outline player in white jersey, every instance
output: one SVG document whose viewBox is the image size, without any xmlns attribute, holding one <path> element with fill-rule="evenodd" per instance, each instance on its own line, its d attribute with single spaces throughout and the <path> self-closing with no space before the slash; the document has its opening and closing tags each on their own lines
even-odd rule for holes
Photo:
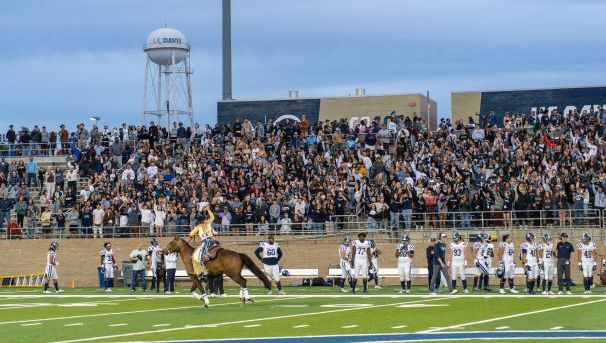
<svg viewBox="0 0 606 343">
<path fill-rule="evenodd" d="M 153 237 L 150 242 L 150 246 L 148 248 L 148 255 L 151 262 L 151 267 L 152 275 L 151 286 L 150 290 L 154 290 L 155 288 L 157 275 L 156 274 L 159 257 L 158 253 L 161 249 L 158 242 L 157 238 Z"/>
<path fill-rule="evenodd" d="M 478 241 L 474 243 L 472 253 L 475 258 L 474 262 L 477 269 L 476 275 L 474 278 L 474 291 L 480 291 L 485 279 L 489 273 L 490 268 L 487 264 L 487 258 L 489 255 L 489 242 L 490 238 L 488 234 L 482 233 L 478 236 Z"/>
<path fill-rule="evenodd" d="M 504 286 L 507 279 L 510 293 L 519 293 L 514 288 L 515 263 L 514 258 L 515 251 L 511 236 L 512 235 L 506 234 L 502 236 L 502 241 L 499 247 L 498 255 L 500 260 L 500 263 L 496 273 L 500 280 L 499 294 L 505 294 Z"/>
<path fill-rule="evenodd" d="M 540 253 L 539 266 L 543 273 L 542 288 L 543 292 L 541 293 L 544 295 L 552 295 L 554 294 L 551 290 L 555 273 L 554 251 L 555 249 L 549 233 L 543 233 L 543 243 L 539 245 Z M 537 286 L 538 289 L 538 283 Z"/>
<path fill-rule="evenodd" d="M 591 286 L 593 282 L 593 273 L 596 268 L 595 256 L 596 246 L 591 240 L 591 236 L 587 233 L 583 233 L 582 237 L 582 241 L 578 247 L 578 251 L 579 269 L 582 271 L 585 291 L 584 294 L 591 294 Z"/>
<path fill-rule="evenodd" d="M 492 263 L 492 259 L 494 256 L 494 246 L 492 242 L 492 239 L 490 235 L 487 235 L 488 240 L 486 250 L 486 254 L 485 261 L 489 271 L 491 267 Z M 484 282 L 483 289 L 486 291 L 491 291 L 490 287 L 489 286 L 489 282 L 490 272 L 487 273 L 483 275 L 483 284 Z M 480 280 L 480 284 L 482 284 L 482 280 Z"/>
<path fill-rule="evenodd" d="M 369 273 L 375 284 L 373 288 L 378 289 L 383 288 L 379 285 L 379 281 L 378 274 L 379 272 L 378 257 L 383 252 L 376 247 L 376 242 L 373 240 L 369 240 L 370 244 L 370 248 L 371 262 L 370 264 Z"/>
<path fill-rule="evenodd" d="M 415 250 L 414 246 L 410 244 L 410 239 L 408 235 L 404 235 L 402 239 L 402 243 L 397 245 L 395 255 L 398 259 L 397 269 L 400 278 L 401 290 L 398 292 L 401 294 L 405 293 L 408 294 L 410 293 L 411 285 L 411 265 Z"/>
<path fill-rule="evenodd" d="M 353 282 L 352 277 L 353 271 L 350 264 L 351 256 L 351 239 L 347 236 L 343 238 L 343 243 L 339 247 L 339 259 L 340 257 L 339 266 L 340 264 L 342 279 L 341 277 L 340 292 L 342 293 L 346 292 L 344 288 L 346 278 L 348 281 L 349 285 L 353 293 Z"/>
<path fill-rule="evenodd" d="M 525 239 L 526 237 L 526 242 L 522 244 L 521 248 L 523 264 L 527 273 L 527 288 L 529 294 L 535 294 L 534 288 L 537 279 L 539 275 L 538 256 L 538 251 L 539 247 L 535 242 L 535 235 L 532 233 L 527 233 Z"/>
<path fill-rule="evenodd" d="M 368 271 L 371 261 L 370 246 L 370 242 L 366 240 L 366 234 L 361 232 L 358 236 L 358 240 L 355 240 L 352 245 L 352 257 L 351 264 L 354 269 L 354 273 L 353 278 L 354 278 L 353 285 L 354 285 L 353 292 L 356 293 L 357 280 L 358 276 L 362 278 L 363 282 L 364 293 L 367 294 L 368 290 Z"/>
<path fill-rule="evenodd" d="M 58 249 L 58 243 L 54 240 L 50 245 L 49 249 L 47 253 L 46 264 L 45 272 L 43 277 L 44 289 L 43 293 L 47 294 L 51 292 L 48 289 L 50 281 L 52 278 L 56 293 L 63 293 L 63 290 L 59 289 L 58 282 L 57 268 L 56 268 L 59 264 L 56 257 L 56 252 Z"/>
<path fill-rule="evenodd" d="M 456 285 L 457 281 L 457 277 L 460 277 L 465 293 L 468 293 L 466 275 L 465 271 L 467 263 L 465 255 L 465 251 L 467 250 L 467 243 L 463 241 L 460 233 L 455 232 L 453 236 L 454 241 L 450 243 L 449 250 L 449 254 L 448 263 L 450 267 L 451 279 L 452 288 L 453 288 L 452 294 L 458 293 L 457 287 Z"/>
<path fill-rule="evenodd" d="M 275 237 L 273 234 L 269 234 L 267 238 L 267 242 L 261 242 L 259 246 L 255 251 L 255 254 L 260 261 L 261 259 L 264 269 L 264 270 L 269 279 L 274 281 L 278 289 L 278 294 L 282 295 L 286 294 L 282 290 L 282 286 L 280 280 L 280 269 L 279 262 L 283 254 L 281 249 L 277 242 L 275 242 Z M 268 295 L 272 293 L 271 288 L 268 293 Z"/>
<path fill-rule="evenodd" d="M 111 242 L 104 242 L 104 248 L 100 252 L 100 265 L 104 273 L 104 286 L 106 292 L 111 292 L 113 286 L 115 273 L 114 272 L 117 265 L 115 260 Z"/>
</svg>

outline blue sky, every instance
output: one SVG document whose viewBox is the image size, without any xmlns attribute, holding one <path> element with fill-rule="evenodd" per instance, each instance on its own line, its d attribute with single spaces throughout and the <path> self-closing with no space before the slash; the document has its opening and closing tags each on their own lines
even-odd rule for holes
<svg viewBox="0 0 606 343">
<path fill-rule="evenodd" d="M 459 0 L 455 1 L 361 0 L 232 0 L 232 14 L 234 97 L 240 99 L 285 98 L 289 89 L 298 89 L 302 97 L 347 95 L 364 86 L 368 94 L 387 94 L 429 91 L 437 102 L 440 117 L 450 117 L 450 91 L 455 90 L 533 88 L 606 84 L 606 45 L 602 15 L 606 10 L 606 2 L 597 0 L 535 0 L 531 1 Z M 216 101 L 221 97 L 221 0 L 164 1 L 146 0 L 12 1 L 0 1 L 0 32 L 4 32 L 0 57 L 0 129 L 3 133 L 10 122 L 19 125 L 43 124 L 55 129 L 61 121 L 71 125 L 87 121 L 90 115 L 102 116 L 102 124 L 140 123 L 145 55 L 142 50 L 147 33 L 166 24 L 184 31 L 192 47 L 192 84 L 195 120 L 201 123 L 213 123 L 216 119 Z"/>
</svg>

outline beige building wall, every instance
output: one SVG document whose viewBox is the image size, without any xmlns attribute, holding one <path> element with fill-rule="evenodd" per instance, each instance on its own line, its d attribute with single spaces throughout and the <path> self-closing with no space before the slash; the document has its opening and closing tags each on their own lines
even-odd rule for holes
<svg viewBox="0 0 606 343">
<path fill-rule="evenodd" d="M 337 120 L 342 118 L 363 117 L 375 118 L 377 116 L 384 117 L 389 115 L 394 112 L 398 115 L 402 115 L 411 117 L 415 116 L 426 117 L 426 97 L 419 94 L 409 94 L 407 95 L 362 96 L 326 98 L 321 98 L 320 105 L 320 120 Z M 430 115 L 429 122 L 433 129 L 437 122 L 437 104 L 431 99 Z"/>
<path fill-rule="evenodd" d="M 452 92 L 451 95 L 451 119 L 454 124 L 457 120 L 461 120 L 465 123 L 467 123 L 469 116 L 473 117 L 475 122 L 478 123 L 481 103 L 482 92 Z"/>
</svg>

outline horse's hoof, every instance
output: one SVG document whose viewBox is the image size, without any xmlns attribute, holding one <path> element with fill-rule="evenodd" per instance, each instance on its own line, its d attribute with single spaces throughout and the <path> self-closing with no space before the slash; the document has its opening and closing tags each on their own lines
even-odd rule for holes
<svg viewBox="0 0 606 343">
<path fill-rule="evenodd" d="M 255 303 L 255 300 L 252 298 L 248 298 L 247 300 L 252 303 Z"/>
</svg>

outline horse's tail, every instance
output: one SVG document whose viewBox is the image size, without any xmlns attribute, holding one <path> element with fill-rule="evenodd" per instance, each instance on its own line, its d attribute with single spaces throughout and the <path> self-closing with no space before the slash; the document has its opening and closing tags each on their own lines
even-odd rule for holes
<svg viewBox="0 0 606 343">
<path fill-rule="evenodd" d="M 260 269 L 257 266 L 252 260 L 250 257 L 245 254 L 241 253 L 239 253 L 241 259 L 245 267 L 246 267 L 258 278 L 262 281 L 266 289 L 271 289 L 271 283 L 264 272 Z"/>
</svg>

